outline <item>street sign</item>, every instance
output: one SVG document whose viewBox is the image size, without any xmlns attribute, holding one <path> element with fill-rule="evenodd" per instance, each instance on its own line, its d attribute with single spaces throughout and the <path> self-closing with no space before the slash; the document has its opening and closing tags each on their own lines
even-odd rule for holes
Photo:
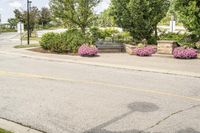
<svg viewBox="0 0 200 133">
<path fill-rule="evenodd" d="M 17 25 L 17 31 L 20 35 L 21 44 L 22 46 L 23 38 L 24 28 L 24 24 L 21 22 L 20 21 Z"/>
<path fill-rule="evenodd" d="M 24 33 L 24 24 L 21 22 L 20 21 L 17 25 L 17 32 L 20 34 Z"/>
</svg>

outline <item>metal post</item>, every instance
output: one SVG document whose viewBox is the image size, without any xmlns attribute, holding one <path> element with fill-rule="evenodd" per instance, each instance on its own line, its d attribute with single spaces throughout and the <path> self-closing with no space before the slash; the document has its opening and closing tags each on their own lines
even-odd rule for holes
<svg viewBox="0 0 200 133">
<path fill-rule="evenodd" d="M 1 26 L 2 28 L 1 24 L 2 18 L 1 17 L 1 13 L 0 16 L 0 35 L 1 33 Z"/>
</svg>

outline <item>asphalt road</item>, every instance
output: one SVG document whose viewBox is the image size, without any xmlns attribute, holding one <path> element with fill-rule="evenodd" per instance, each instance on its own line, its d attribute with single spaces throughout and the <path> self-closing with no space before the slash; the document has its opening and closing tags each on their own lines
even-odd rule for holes
<svg viewBox="0 0 200 133">
<path fill-rule="evenodd" d="M 198 78 L 146 72 L 138 71 L 133 71 L 93 66 L 44 60 L 39 60 L 17 56 L 0 54 L 0 117 L 4 118 L 50 133 L 200 133 L 200 79 Z M 9 46 L 14 44 L 9 41 L 0 41 L 0 45 Z M 4 51 L 5 49 L 1 47 L 0 50 Z"/>
</svg>

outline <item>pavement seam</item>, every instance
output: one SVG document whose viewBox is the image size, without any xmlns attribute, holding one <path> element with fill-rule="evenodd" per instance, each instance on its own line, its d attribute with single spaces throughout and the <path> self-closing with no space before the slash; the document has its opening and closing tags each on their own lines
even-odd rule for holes
<svg viewBox="0 0 200 133">
<path fill-rule="evenodd" d="M 17 127 L 23 127 L 28 128 L 29 131 L 32 130 L 36 131 L 40 133 L 48 133 L 46 132 L 41 130 L 28 125 L 26 125 L 22 123 L 12 120 L 2 117 L 0 117 L 0 119 L 5 121 L 13 123 L 17 125 L 19 126 Z"/>
<path fill-rule="evenodd" d="M 164 74 L 180 76 L 191 77 L 196 78 L 200 78 L 200 74 L 192 72 L 175 71 L 171 70 L 166 70 L 162 69 L 158 70 L 159 69 L 153 69 L 138 67 L 122 65 L 116 64 L 112 64 L 96 62 L 82 61 L 75 59 L 63 59 L 53 58 L 37 56 L 33 56 L 19 53 L 13 53 L 5 52 L 1 51 L 0 54 L 9 54 L 16 55 L 20 56 L 24 58 L 29 58 L 41 60 L 57 62 L 64 62 L 77 64 L 90 65 L 94 66 L 110 68 L 121 69 L 137 71 L 148 72 Z"/>
<path fill-rule="evenodd" d="M 138 133 L 143 133 L 144 132 L 152 129 L 158 126 L 165 121 L 176 115 L 184 112 L 195 108 L 200 107 L 200 104 L 195 105 L 191 106 L 191 107 L 176 111 L 177 112 L 174 112 L 160 120 L 151 126 L 140 132 Z"/>
</svg>

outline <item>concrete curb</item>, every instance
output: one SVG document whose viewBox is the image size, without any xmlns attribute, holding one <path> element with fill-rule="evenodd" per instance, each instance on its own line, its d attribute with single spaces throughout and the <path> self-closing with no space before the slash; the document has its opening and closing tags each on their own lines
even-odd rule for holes
<svg viewBox="0 0 200 133">
<path fill-rule="evenodd" d="M 6 130 L 10 131 L 14 133 L 46 133 L 41 131 L 28 127 L 29 126 L 24 126 L 21 124 L 17 123 L 13 121 L 8 120 L 3 118 L 0 118 L 0 128 L 2 128 Z"/>
<path fill-rule="evenodd" d="M 161 54 L 155 54 L 152 56 L 157 57 L 170 58 L 174 58 L 173 55 Z M 197 59 L 200 59 L 200 53 L 198 53 Z"/>
<path fill-rule="evenodd" d="M 200 78 L 200 74 L 196 73 L 191 72 L 175 71 L 171 70 L 159 69 L 146 68 L 123 65 L 114 64 L 102 63 L 96 62 L 82 61 L 74 59 L 65 59 L 51 58 L 47 57 L 35 56 L 25 54 L 17 53 L 5 52 L 1 51 L 0 54 L 5 54 L 21 56 L 21 57 L 37 59 L 41 60 L 45 60 L 59 62 L 65 62 L 78 64 L 82 64 L 95 66 L 111 68 L 120 69 L 132 70 L 137 71 L 152 72 L 154 73 L 169 74 L 183 76 L 187 76 L 191 77 Z"/>
</svg>

